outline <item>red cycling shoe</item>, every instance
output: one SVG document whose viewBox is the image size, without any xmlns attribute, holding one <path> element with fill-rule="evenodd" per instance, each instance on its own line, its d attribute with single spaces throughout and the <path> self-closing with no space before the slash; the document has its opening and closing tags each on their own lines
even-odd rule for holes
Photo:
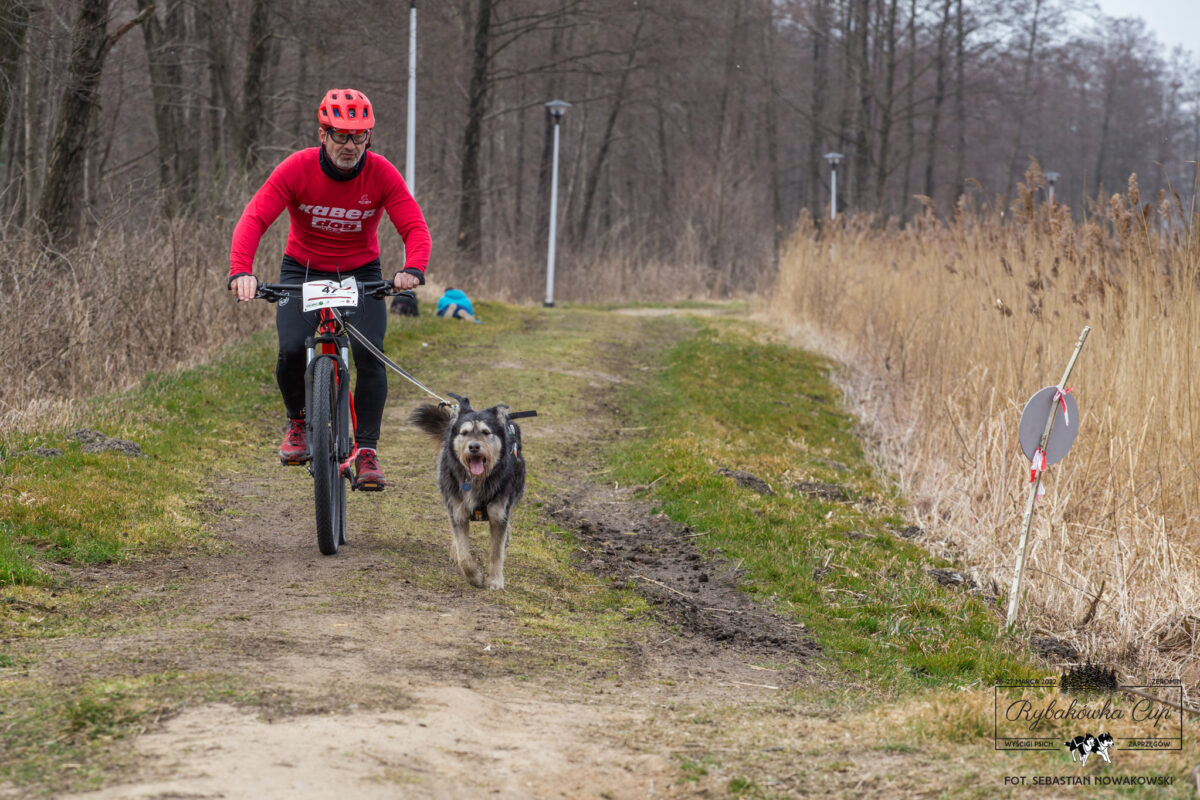
<svg viewBox="0 0 1200 800">
<path fill-rule="evenodd" d="M 301 419 L 289 419 L 288 425 L 283 442 L 280 447 L 279 453 L 282 464 L 287 465 L 301 465 L 311 460 L 307 444 L 305 420 Z"/>
<path fill-rule="evenodd" d="M 373 449 L 360 449 L 354 461 L 355 476 L 354 481 L 354 489 L 362 491 L 382 491 L 387 484 L 386 480 L 378 464 L 376 454 Z"/>
</svg>

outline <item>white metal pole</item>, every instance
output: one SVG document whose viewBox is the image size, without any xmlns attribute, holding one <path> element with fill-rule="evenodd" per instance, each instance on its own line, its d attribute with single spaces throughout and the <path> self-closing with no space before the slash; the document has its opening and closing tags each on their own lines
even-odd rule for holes
<svg viewBox="0 0 1200 800">
<path fill-rule="evenodd" d="M 1011 632 L 1016 621 L 1021 599 L 1021 590 L 1026 561 L 1034 508 L 1041 482 L 1043 472 L 1038 470 L 1033 481 L 1023 518 L 1022 531 L 1019 542 L 1017 558 L 1009 600 L 1006 618 L 1006 629 Z M 1069 360 L 1061 380 L 1058 385 L 1060 392 L 1066 386 L 1082 348 L 1090 332 L 1090 326 L 1085 326 L 1082 330 L 1073 353 Z M 1052 431 L 1058 407 L 1053 401 L 1040 441 L 1038 450 L 1044 453 Z"/>
<path fill-rule="evenodd" d="M 831 194 L 830 217 L 831 220 L 836 219 L 837 211 L 837 168 L 836 165 L 832 167 L 831 174 Z"/>
<path fill-rule="evenodd" d="M 416 0 L 410 0 L 410 25 L 408 103 L 406 147 L 406 163 L 405 178 L 410 192 L 414 192 L 415 148 L 416 122 L 416 80 L 417 58 L 417 11 Z"/>
<path fill-rule="evenodd" d="M 553 152 L 552 165 L 549 232 L 548 243 L 546 294 L 544 306 L 549 307 L 554 307 L 554 285 L 556 234 L 556 224 L 558 193 L 558 174 L 560 131 L 560 117 L 555 114 L 554 121 Z"/>
</svg>

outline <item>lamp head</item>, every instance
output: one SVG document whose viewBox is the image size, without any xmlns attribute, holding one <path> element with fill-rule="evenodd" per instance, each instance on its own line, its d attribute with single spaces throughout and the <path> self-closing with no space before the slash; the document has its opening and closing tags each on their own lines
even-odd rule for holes
<svg viewBox="0 0 1200 800">
<path fill-rule="evenodd" d="M 836 152 L 829 152 L 824 155 L 824 157 L 829 163 L 832 168 L 839 166 L 844 157 L 843 154 Z"/>
<path fill-rule="evenodd" d="M 556 99 L 543 104 L 554 118 L 557 123 L 562 118 L 568 108 L 572 107 L 571 103 L 561 100 Z"/>
</svg>

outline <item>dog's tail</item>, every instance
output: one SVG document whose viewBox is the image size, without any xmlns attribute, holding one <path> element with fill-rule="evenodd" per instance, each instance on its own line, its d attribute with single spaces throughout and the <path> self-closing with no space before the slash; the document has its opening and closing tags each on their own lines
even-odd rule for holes
<svg viewBox="0 0 1200 800">
<path fill-rule="evenodd" d="M 409 421 L 417 427 L 437 439 L 442 439 L 451 426 L 452 418 L 449 410 L 432 404 L 425 404 L 416 408 L 410 416 Z"/>
</svg>

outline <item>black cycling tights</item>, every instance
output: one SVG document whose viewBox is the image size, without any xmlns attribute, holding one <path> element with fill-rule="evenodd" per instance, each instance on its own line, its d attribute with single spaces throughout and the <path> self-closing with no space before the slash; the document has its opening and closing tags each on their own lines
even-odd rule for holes
<svg viewBox="0 0 1200 800">
<path fill-rule="evenodd" d="M 304 417 L 306 355 L 305 338 L 313 336 L 320 312 L 302 312 L 299 292 L 293 292 L 291 298 L 277 302 L 276 322 L 279 340 L 279 350 L 276 375 L 289 418 Z M 356 378 L 353 390 L 357 422 L 355 437 L 358 447 L 375 448 L 380 434 L 380 427 L 388 390 L 386 368 L 352 336 L 350 342 Z M 280 284 L 297 284 L 306 280 L 355 278 L 360 281 L 378 281 L 382 279 L 380 263 L 376 262 L 338 275 L 308 271 L 295 260 L 285 256 L 281 270 Z M 347 319 L 381 350 L 387 323 L 387 310 L 385 300 L 360 298 L 359 308 Z"/>
</svg>

